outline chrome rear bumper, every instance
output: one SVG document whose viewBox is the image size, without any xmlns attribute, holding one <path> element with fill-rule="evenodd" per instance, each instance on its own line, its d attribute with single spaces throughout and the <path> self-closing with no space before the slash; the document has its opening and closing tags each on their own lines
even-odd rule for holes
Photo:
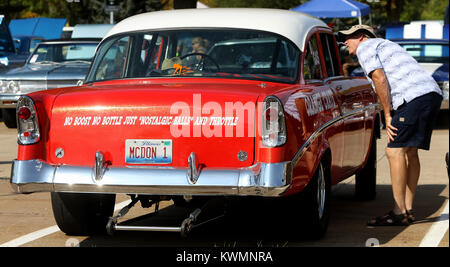
<svg viewBox="0 0 450 267">
<path fill-rule="evenodd" d="M 15 95 L 17 94 L 11 95 L 7 94 L 9 95 L 0 95 L 0 108 L 13 108 L 15 109 L 17 105 L 17 102 L 21 95 Z"/>
<path fill-rule="evenodd" d="M 189 178 L 187 169 L 148 167 L 126 167 L 122 168 L 110 167 L 105 169 L 101 179 L 97 177 L 95 168 L 62 165 L 58 166 L 50 165 L 37 160 L 20 161 L 15 160 L 12 167 L 11 180 L 11 185 L 14 191 L 18 193 L 47 192 L 75 192 L 98 193 L 116 193 L 162 195 L 233 195 L 280 196 L 288 190 L 291 183 L 292 173 L 291 162 L 271 163 L 258 163 L 248 168 L 230 169 L 210 169 L 206 168 L 200 171 L 198 178 L 193 184 Z"/>
</svg>

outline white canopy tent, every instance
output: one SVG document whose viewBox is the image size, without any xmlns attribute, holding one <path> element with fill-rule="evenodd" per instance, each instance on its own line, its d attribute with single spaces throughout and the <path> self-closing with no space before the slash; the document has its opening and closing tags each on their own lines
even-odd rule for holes
<svg viewBox="0 0 450 267">
<path fill-rule="evenodd" d="M 197 1 L 196 9 L 197 8 L 208 8 L 210 7 L 204 4 L 199 1 Z"/>
</svg>

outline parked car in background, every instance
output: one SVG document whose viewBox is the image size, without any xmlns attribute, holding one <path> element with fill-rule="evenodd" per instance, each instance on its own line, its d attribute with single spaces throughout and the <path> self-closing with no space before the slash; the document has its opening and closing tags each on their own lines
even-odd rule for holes
<svg viewBox="0 0 450 267">
<path fill-rule="evenodd" d="M 0 73 L 0 107 L 5 125 L 10 128 L 16 127 L 16 108 L 17 102 L 20 96 L 28 93 L 53 88 L 57 88 L 75 86 L 83 81 L 87 73 L 96 48 L 101 39 L 63 39 L 49 40 L 39 43 L 35 50 L 29 57 L 25 65 L 22 67 L 11 69 Z"/>
<path fill-rule="evenodd" d="M 320 20 L 299 12 L 270 9 L 215 9 L 161 11 L 141 14 L 123 20 L 112 28 L 99 46 L 83 86 L 40 91 L 21 96 L 17 107 L 19 154 L 12 167 L 11 184 L 16 193 L 51 192 L 54 215 L 60 229 L 71 236 L 131 229 L 117 222 L 126 211 L 112 218 L 116 194 L 130 194 L 132 201 L 127 210 L 139 200 L 144 208 L 168 199 L 180 203 L 198 199 L 220 199 L 225 197 L 265 199 L 284 198 L 288 213 L 283 220 L 292 232 L 307 232 L 317 239 L 325 234 L 330 216 L 330 187 L 356 173 L 356 193 L 359 198 L 374 199 L 376 186 L 376 140 L 380 135 L 379 106 L 377 96 L 365 77 L 347 78 L 343 76 L 336 40 L 332 30 Z M 133 226 L 132 230 L 171 231 L 186 233 L 200 222 L 196 220 L 202 208 L 197 208 L 179 227 Z M 201 39 L 206 47 L 202 52 L 192 52 L 193 41 Z"/>
<path fill-rule="evenodd" d="M 37 44 L 45 40 L 45 38 L 38 36 L 19 35 L 15 35 L 13 36 L 12 36 L 17 54 L 18 54 L 18 58 L 24 63 L 21 65 L 24 65 L 29 56 L 33 51 Z"/>
<path fill-rule="evenodd" d="M 39 41 L 46 39 L 55 39 L 60 38 L 62 29 L 67 19 L 49 18 L 40 17 L 38 18 L 16 19 L 11 20 L 8 25 L 6 21 L 2 15 L 0 15 L 0 43 L 4 42 L 0 47 L 0 72 L 3 70 L 23 66 L 25 63 L 29 54 Z"/>
<path fill-rule="evenodd" d="M 13 40 L 7 24 L 4 15 L 0 15 L 0 72 L 12 67 L 21 65 L 19 58 L 18 60 L 18 55 L 15 49 Z"/>
</svg>

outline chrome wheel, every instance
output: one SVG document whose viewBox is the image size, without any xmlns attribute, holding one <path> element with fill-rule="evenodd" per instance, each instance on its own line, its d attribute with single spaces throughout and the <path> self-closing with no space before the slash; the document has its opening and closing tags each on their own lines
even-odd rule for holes
<svg viewBox="0 0 450 267">
<path fill-rule="evenodd" d="M 300 206 L 301 216 L 298 217 L 300 226 L 303 230 L 299 230 L 302 234 L 315 239 L 321 238 L 326 232 L 330 216 L 330 201 L 331 181 L 329 175 L 329 162 L 325 156 L 318 165 L 312 178 L 307 186 L 298 196 L 298 201 L 302 202 L 297 206 Z"/>
<path fill-rule="evenodd" d="M 322 164 L 320 163 L 318 167 L 318 171 L 317 176 L 318 174 L 317 181 L 317 203 L 319 219 L 321 219 L 323 216 L 325 208 L 326 196 L 326 184 L 324 172 Z"/>
</svg>

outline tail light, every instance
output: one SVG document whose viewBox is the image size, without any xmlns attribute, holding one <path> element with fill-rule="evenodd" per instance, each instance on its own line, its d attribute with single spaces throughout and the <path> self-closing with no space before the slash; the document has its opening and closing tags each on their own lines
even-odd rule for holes
<svg viewBox="0 0 450 267">
<path fill-rule="evenodd" d="M 280 100 L 274 96 L 268 96 L 264 101 L 263 107 L 262 118 L 262 140 L 264 145 L 268 147 L 275 147 L 280 146 L 285 144 L 287 137 L 286 132 L 285 117 L 283 108 L 282 104 Z"/>
<path fill-rule="evenodd" d="M 17 116 L 18 138 L 19 144 L 24 145 L 37 143 L 40 137 L 38 120 L 36 110 L 32 99 L 27 96 L 22 96 L 18 101 L 16 110 Z"/>
</svg>

